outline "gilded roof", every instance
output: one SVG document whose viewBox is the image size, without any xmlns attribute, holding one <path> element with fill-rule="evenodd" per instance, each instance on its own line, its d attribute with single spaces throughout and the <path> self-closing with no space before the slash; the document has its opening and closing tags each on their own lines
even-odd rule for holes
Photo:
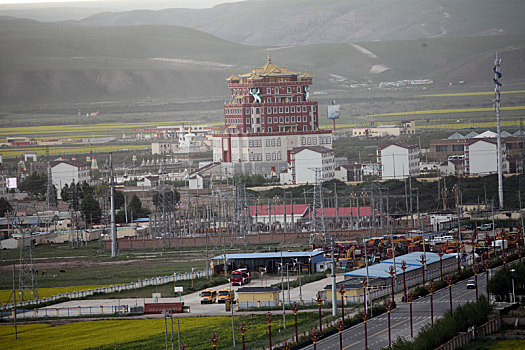
<svg viewBox="0 0 525 350">
<path fill-rule="evenodd" d="M 281 77 L 286 76 L 297 75 L 301 77 L 313 77 L 308 73 L 299 73 L 290 71 L 285 67 L 279 67 L 272 63 L 270 54 L 268 54 L 267 62 L 264 66 L 259 68 L 255 68 L 249 73 L 242 74 L 238 75 L 233 75 L 226 79 L 227 81 L 234 80 L 242 79 L 253 80 L 260 80 L 264 77 Z"/>
</svg>

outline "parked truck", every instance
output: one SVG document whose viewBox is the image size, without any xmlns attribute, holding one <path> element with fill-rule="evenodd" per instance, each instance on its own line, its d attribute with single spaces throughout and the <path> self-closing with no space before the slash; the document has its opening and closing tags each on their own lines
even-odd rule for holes
<svg viewBox="0 0 525 350">
<path fill-rule="evenodd" d="M 251 280 L 251 274 L 249 269 L 245 268 L 241 268 L 232 272 L 230 280 L 232 285 L 237 285 L 241 286 L 250 282 Z"/>
</svg>

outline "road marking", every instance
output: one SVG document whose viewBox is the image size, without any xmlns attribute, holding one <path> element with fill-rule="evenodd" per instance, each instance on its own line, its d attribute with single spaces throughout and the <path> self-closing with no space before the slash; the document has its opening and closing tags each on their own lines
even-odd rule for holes
<svg viewBox="0 0 525 350">
<path fill-rule="evenodd" d="M 381 331 L 377 332 L 376 333 L 371 335 L 369 338 L 370 339 L 388 330 L 388 328 Z M 357 344 L 358 344 L 362 341 L 357 341 L 343 348 L 345 350 L 346 350 Z M 401 324 L 405 322 L 407 322 L 407 320 L 403 320 L 391 326 L 391 328 L 394 328 Z"/>
</svg>

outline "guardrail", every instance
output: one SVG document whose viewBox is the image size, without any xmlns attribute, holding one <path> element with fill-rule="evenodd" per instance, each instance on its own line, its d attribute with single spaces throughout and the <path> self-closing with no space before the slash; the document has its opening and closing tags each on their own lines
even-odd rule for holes
<svg viewBox="0 0 525 350">
<path fill-rule="evenodd" d="M 102 293 L 106 294 L 128 290 L 132 290 L 136 288 L 141 288 L 154 285 L 160 285 L 168 283 L 205 277 L 212 274 L 210 269 L 183 273 L 175 273 L 172 275 L 149 278 L 134 282 L 112 286 L 98 288 L 71 292 L 55 295 L 48 297 L 29 300 L 16 303 L 16 307 L 23 307 L 34 306 L 45 303 L 53 302 L 62 299 L 79 299 L 96 294 Z M 0 311 L 5 311 L 13 309 L 15 307 L 14 303 L 1 305 Z"/>
</svg>

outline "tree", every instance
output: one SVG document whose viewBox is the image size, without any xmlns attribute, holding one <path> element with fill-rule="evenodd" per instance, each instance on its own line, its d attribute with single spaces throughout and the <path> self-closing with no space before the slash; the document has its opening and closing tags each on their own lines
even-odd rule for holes
<svg viewBox="0 0 525 350">
<path fill-rule="evenodd" d="M 142 208 L 142 203 L 139 198 L 135 195 L 134 195 L 130 202 L 128 204 L 128 211 L 132 217 L 136 218 L 141 217 L 145 217 L 149 215 L 150 211 L 146 208 Z"/>
<path fill-rule="evenodd" d="M 19 191 L 26 192 L 31 195 L 39 199 L 45 198 L 45 195 L 47 191 L 47 176 L 44 172 L 36 173 L 31 174 L 22 180 L 19 184 Z"/>
<path fill-rule="evenodd" d="M 92 195 L 88 195 L 83 199 L 80 206 L 80 210 L 83 216 L 87 219 L 94 219 L 94 221 L 99 221 L 99 219 L 101 215 L 101 210 L 98 202 Z"/>
<path fill-rule="evenodd" d="M 60 193 L 63 201 L 68 202 L 71 200 L 71 190 L 68 184 L 66 183 L 62 188 Z"/>
<path fill-rule="evenodd" d="M 177 204 L 180 200 L 180 194 L 178 191 L 171 189 L 167 189 L 164 193 L 164 199 L 165 210 L 169 212 L 175 211 Z M 155 206 L 157 211 L 162 211 L 163 207 L 163 202 L 161 197 L 160 192 L 154 194 L 152 201 Z"/>
<path fill-rule="evenodd" d="M 0 197 L 0 216 L 5 216 L 7 212 L 9 212 L 13 210 L 12 206 L 10 204 L 4 197 Z"/>
</svg>

